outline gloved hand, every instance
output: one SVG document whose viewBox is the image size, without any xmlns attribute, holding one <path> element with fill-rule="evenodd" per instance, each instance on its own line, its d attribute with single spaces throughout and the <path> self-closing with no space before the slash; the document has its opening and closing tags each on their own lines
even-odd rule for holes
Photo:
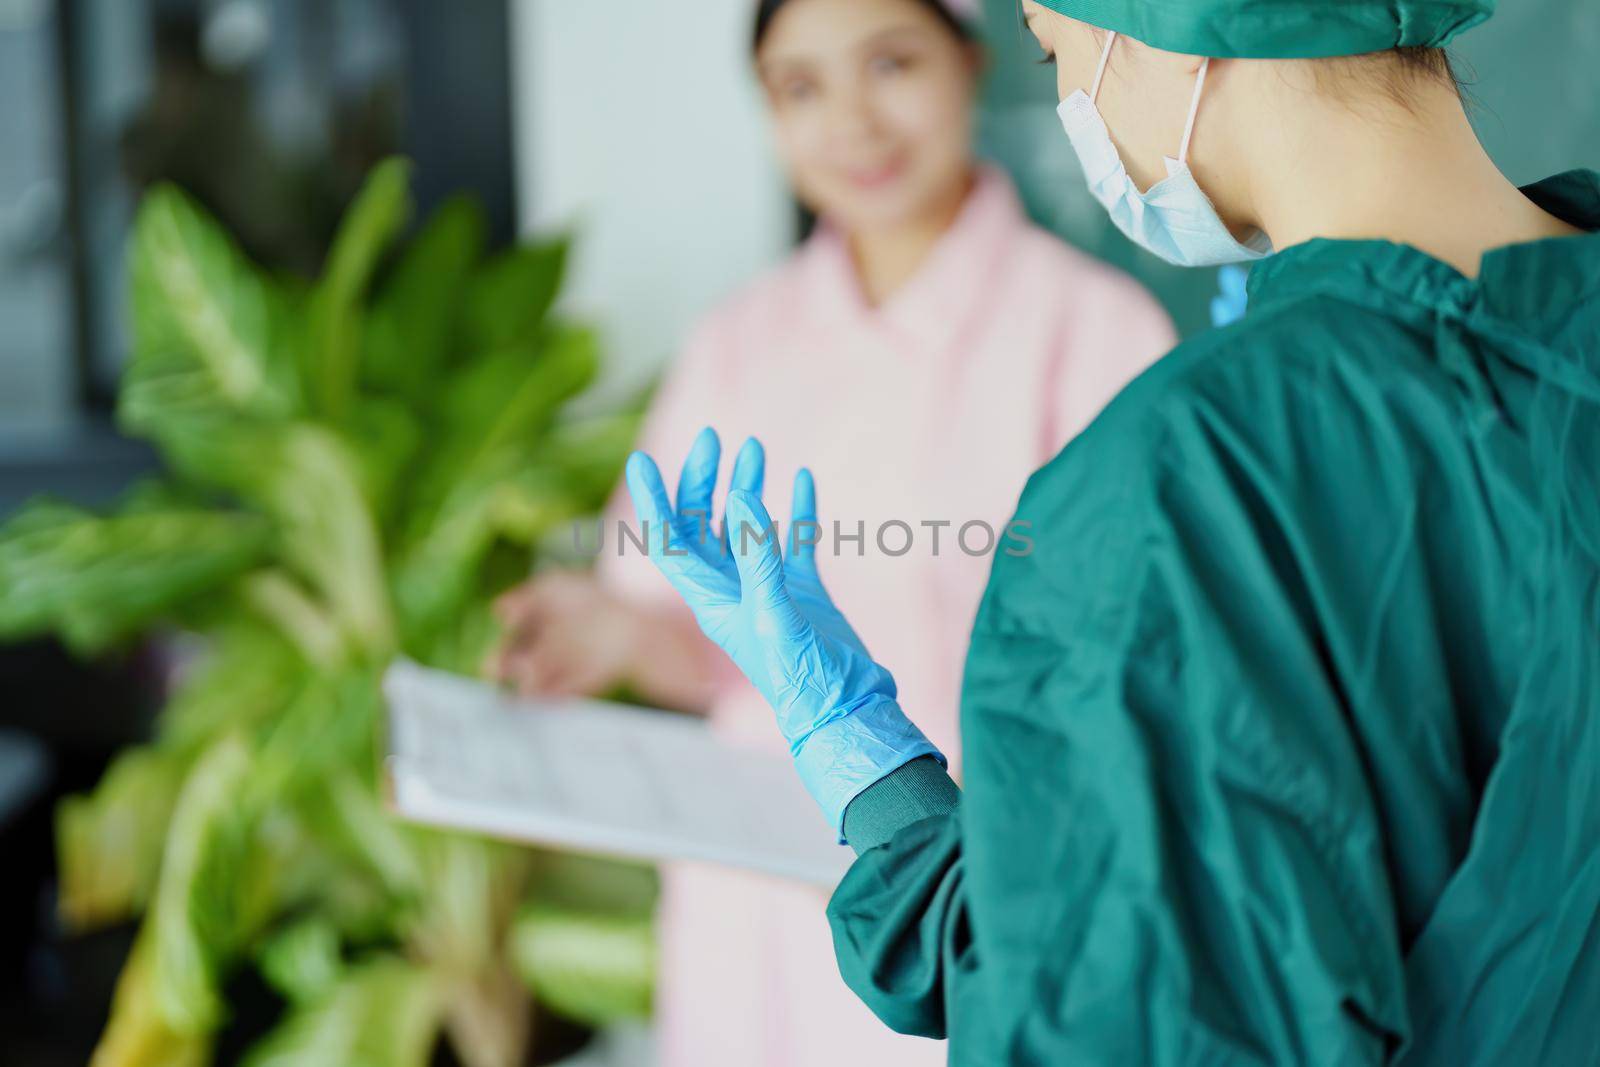
<svg viewBox="0 0 1600 1067">
<path fill-rule="evenodd" d="M 706 636 L 722 648 L 771 705 L 803 781 L 841 837 L 845 807 L 864 789 L 911 760 L 925 755 L 945 759 L 899 709 L 893 677 L 875 661 L 829 597 L 816 570 L 815 545 L 820 539 L 812 476 L 804 469 L 796 476 L 787 557 L 779 551 L 777 530 L 759 496 L 760 477 L 735 478 L 721 530 L 713 536 L 709 521 L 720 453 L 717 435 L 708 428 L 696 439 L 679 480 L 676 512 L 670 504 L 659 470 L 647 454 L 635 453 L 627 465 L 627 482 L 652 559 L 687 602 Z M 762 454 L 753 439 L 741 452 L 739 468 Z"/>
<path fill-rule="evenodd" d="M 1219 294 L 1210 301 L 1210 312 L 1213 326 L 1218 328 L 1230 325 L 1244 317 L 1248 309 L 1248 291 L 1247 286 L 1249 271 L 1242 266 L 1231 264 L 1222 266 L 1218 273 Z"/>
</svg>

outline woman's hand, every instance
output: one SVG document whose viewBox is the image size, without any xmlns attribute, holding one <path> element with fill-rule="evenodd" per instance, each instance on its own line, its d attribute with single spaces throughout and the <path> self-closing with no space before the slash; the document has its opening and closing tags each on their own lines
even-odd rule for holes
<svg viewBox="0 0 1600 1067">
<path fill-rule="evenodd" d="M 709 428 L 700 435 L 685 462 L 674 509 L 654 461 L 637 452 L 628 463 L 627 480 L 650 556 L 688 604 L 704 634 L 722 648 L 771 705 L 803 780 L 838 830 L 846 804 L 863 789 L 910 760 L 925 755 L 941 756 L 899 709 L 893 676 L 875 661 L 827 594 L 816 568 L 815 545 L 819 539 L 813 478 L 803 469 L 796 478 L 787 553 L 779 551 L 779 533 L 755 490 L 736 487 L 729 495 L 725 520 L 714 535 L 709 527 L 721 443 Z M 747 445 L 740 456 L 760 455 L 759 446 Z M 760 486 L 760 477 L 742 482 Z"/>
<path fill-rule="evenodd" d="M 523 696 L 600 696 L 625 684 L 654 705 L 704 714 L 728 679 L 724 664 L 680 606 L 641 604 L 618 596 L 589 573 L 553 572 L 537 577 L 503 595 L 494 606 L 505 636 L 483 666 L 486 675 L 514 687 Z"/>
<path fill-rule="evenodd" d="M 576 696 L 603 693 L 627 680 L 640 642 L 641 619 L 637 610 L 607 591 L 592 575 L 574 572 L 553 572 L 537 577 L 499 597 L 494 607 L 504 633 L 501 645 L 491 656 L 485 670 L 492 678 L 510 684 L 522 695 Z"/>
</svg>

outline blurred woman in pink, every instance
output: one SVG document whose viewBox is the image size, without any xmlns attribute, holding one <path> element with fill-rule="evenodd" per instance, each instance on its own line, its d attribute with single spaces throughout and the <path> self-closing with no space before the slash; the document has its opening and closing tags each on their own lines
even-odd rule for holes
<svg viewBox="0 0 1600 1067">
<path fill-rule="evenodd" d="M 1028 473 L 1042 465 L 1128 381 L 1175 342 L 1169 320 L 1139 286 L 1030 225 L 1006 176 L 973 160 L 970 117 L 982 59 L 958 17 L 938 0 L 760 0 L 754 55 L 782 158 L 799 197 L 822 222 L 796 254 L 717 309 L 695 332 L 657 397 L 639 447 L 655 455 L 684 455 L 704 425 L 741 437 L 758 427 L 776 457 L 804 456 L 829 495 L 825 508 L 838 526 L 823 533 L 829 590 L 879 662 L 895 663 L 901 697 L 935 745 L 958 762 L 958 690 L 967 637 L 995 548 Z M 888 1032 L 841 983 L 827 935 L 823 892 L 720 869 L 681 865 L 664 871 L 657 1015 L 662 1067 L 824 1067 L 943 1063 L 942 1045 Z M 782 746 L 763 700 L 699 633 L 679 598 L 641 554 L 618 555 L 612 520 L 595 573 L 546 575 L 507 595 L 500 606 L 508 637 L 493 667 L 530 694 L 596 694 L 623 684 L 659 704 L 706 712 L 718 728 L 763 748 Z M 774 485 L 790 485 L 795 471 L 778 462 L 767 472 Z M 623 492 L 611 518 L 633 515 Z"/>
</svg>

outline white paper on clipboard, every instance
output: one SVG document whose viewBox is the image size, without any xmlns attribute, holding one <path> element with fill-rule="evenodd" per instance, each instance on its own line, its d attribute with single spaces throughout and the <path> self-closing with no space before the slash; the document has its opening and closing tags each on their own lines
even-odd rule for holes
<svg viewBox="0 0 1600 1067">
<path fill-rule="evenodd" d="M 413 821 L 519 841 L 650 860 L 695 860 L 741 868 L 831 888 L 848 868 L 854 854 L 836 840 L 786 758 L 729 744 L 698 719 L 593 700 L 520 700 L 487 683 L 398 661 L 384 677 L 389 723 L 386 762 L 391 806 L 400 816 Z"/>
</svg>

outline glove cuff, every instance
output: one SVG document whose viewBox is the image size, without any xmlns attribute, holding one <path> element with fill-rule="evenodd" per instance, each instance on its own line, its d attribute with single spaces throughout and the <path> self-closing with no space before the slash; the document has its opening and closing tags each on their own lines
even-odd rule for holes
<svg viewBox="0 0 1600 1067">
<path fill-rule="evenodd" d="M 795 766 L 805 786 L 822 810 L 842 844 L 846 842 L 843 832 L 844 811 L 857 795 L 912 760 L 929 755 L 946 767 L 947 761 L 892 699 L 884 698 L 820 726 L 807 737 L 802 748 L 794 754 Z"/>
</svg>

